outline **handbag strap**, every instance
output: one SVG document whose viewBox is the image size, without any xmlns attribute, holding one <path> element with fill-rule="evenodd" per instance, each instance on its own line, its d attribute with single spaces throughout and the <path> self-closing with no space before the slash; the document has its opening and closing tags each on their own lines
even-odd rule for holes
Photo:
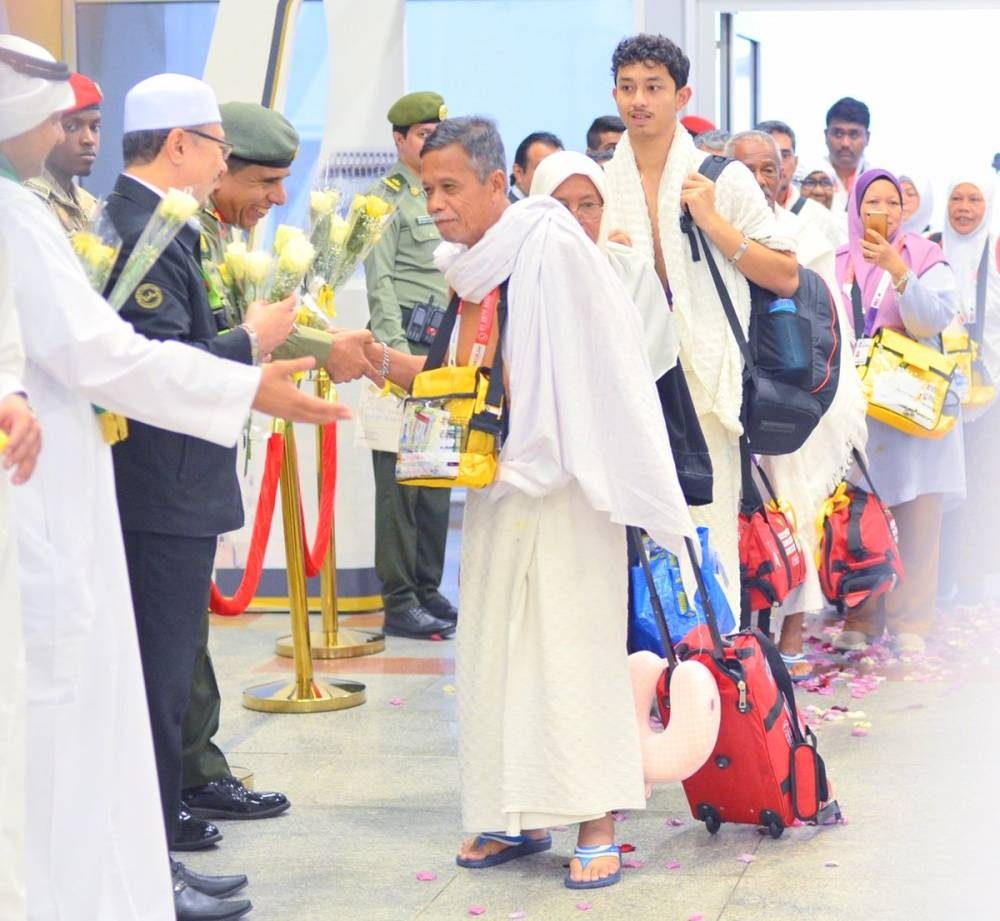
<svg viewBox="0 0 1000 921">
<path fill-rule="evenodd" d="M 753 477 L 752 470 L 754 464 L 747 437 L 744 433 L 739 440 L 739 444 L 741 468 L 741 489 L 740 512 L 748 517 L 755 512 L 763 509 L 764 503 Z"/>
<path fill-rule="evenodd" d="M 981 345 L 983 339 L 986 307 L 987 288 L 989 268 L 989 241 L 986 240 L 977 273 L 976 288 L 976 313 L 972 331 L 972 338 Z"/>
<path fill-rule="evenodd" d="M 853 324 L 856 339 L 867 335 L 866 324 L 862 302 L 860 288 L 856 279 L 852 282 L 851 293 Z"/>
<path fill-rule="evenodd" d="M 441 321 L 434 339 L 428 350 L 422 370 L 432 370 L 442 367 L 444 363 L 449 342 L 457 319 L 459 306 L 462 298 L 455 292 L 452 297 Z"/>
<path fill-rule="evenodd" d="M 634 526 L 627 526 L 626 531 L 630 552 L 633 557 L 637 558 L 641 566 L 647 586 L 651 605 L 671 672 L 676 668 L 677 662 L 675 650 L 670 635 L 662 605 L 652 572 L 650 562 L 642 537 L 640 529 Z"/>
<path fill-rule="evenodd" d="M 692 566 L 695 574 L 697 589 L 700 595 L 708 629 L 713 643 L 713 650 L 718 665 L 726 671 L 730 671 L 725 659 L 724 649 L 718 623 L 711 600 L 708 593 L 701 567 L 696 546 L 691 538 L 685 536 L 685 543 Z"/>
</svg>

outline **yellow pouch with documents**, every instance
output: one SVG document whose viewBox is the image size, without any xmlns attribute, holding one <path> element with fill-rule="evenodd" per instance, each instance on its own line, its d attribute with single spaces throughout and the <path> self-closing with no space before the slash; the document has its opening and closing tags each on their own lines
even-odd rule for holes
<svg viewBox="0 0 1000 921">
<path fill-rule="evenodd" d="M 496 473 L 499 436 L 502 416 L 502 393 L 497 405 L 488 405 L 490 369 L 465 366 L 448 366 L 419 373 L 414 379 L 411 396 L 405 400 L 396 469 L 396 481 L 409 485 L 436 487 L 458 487 L 481 488 L 492 483 Z"/>
<path fill-rule="evenodd" d="M 992 402 L 996 394 L 995 388 L 979 355 L 980 347 L 965 327 L 950 327 L 942 333 L 943 353 L 955 359 L 956 363 L 952 388 L 963 406 L 971 407 L 982 407 Z"/>
<path fill-rule="evenodd" d="M 499 288 L 497 315 L 499 319 L 499 339 L 491 369 L 472 364 L 460 365 L 454 363 L 454 352 L 448 364 L 444 364 L 446 345 L 455 329 L 460 303 L 457 295 L 453 297 L 429 351 L 424 370 L 415 376 L 410 393 L 404 403 L 396 470 L 396 482 L 407 485 L 448 488 L 455 487 L 482 488 L 491 484 L 496 476 L 499 451 L 504 429 L 504 393 L 502 339 L 506 316 L 506 285 L 505 281 Z"/>
<path fill-rule="evenodd" d="M 893 329 L 882 328 L 873 337 L 865 364 L 859 367 L 869 416 L 906 433 L 918 437 L 937 439 L 943 437 L 954 428 L 958 416 L 945 413 L 945 402 L 948 397 L 956 364 L 956 359 Z"/>
</svg>

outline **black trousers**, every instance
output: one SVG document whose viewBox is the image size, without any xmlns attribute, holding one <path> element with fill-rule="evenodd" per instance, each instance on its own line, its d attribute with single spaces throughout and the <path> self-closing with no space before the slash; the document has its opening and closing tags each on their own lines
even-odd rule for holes
<svg viewBox="0 0 1000 921">
<path fill-rule="evenodd" d="M 182 537 L 125 530 L 124 540 L 154 745 L 166 837 L 169 844 L 175 837 L 181 801 L 182 763 L 182 727 L 190 696 L 193 673 L 205 622 L 217 539 Z"/>
</svg>

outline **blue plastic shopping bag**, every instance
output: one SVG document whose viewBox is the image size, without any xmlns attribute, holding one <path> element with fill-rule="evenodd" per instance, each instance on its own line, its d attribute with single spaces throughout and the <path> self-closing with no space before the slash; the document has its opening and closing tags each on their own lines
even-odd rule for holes
<svg viewBox="0 0 1000 921">
<path fill-rule="evenodd" d="M 707 623 L 700 594 L 696 593 L 693 607 L 685 591 L 677 557 L 651 540 L 647 535 L 643 539 L 649 559 L 653 582 L 663 610 L 672 643 L 677 644 L 697 625 Z M 627 649 L 630 654 L 642 650 L 648 650 L 664 657 L 665 651 L 650 599 L 649 585 L 642 567 L 636 560 L 630 568 L 631 602 L 630 606 Z M 724 576 L 717 554 L 708 545 L 708 528 L 698 528 L 702 551 L 702 572 L 706 587 L 721 633 L 727 633 L 735 629 L 735 621 L 720 580 Z"/>
</svg>

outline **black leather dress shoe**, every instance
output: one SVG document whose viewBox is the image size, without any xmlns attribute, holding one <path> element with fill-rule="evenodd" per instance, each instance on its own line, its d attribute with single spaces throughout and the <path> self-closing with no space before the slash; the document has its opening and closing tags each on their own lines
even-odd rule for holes
<svg viewBox="0 0 1000 921">
<path fill-rule="evenodd" d="M 285 794 L 274 792 L 256 792 L 248 790 L 236 777 L 228 776 L 197 787 L 188 788 L 182 791 L 182 800 L 187 810 L 193 815 L 203 819 L 255 819 L 271 817 L 286 811 L 291 805 Z"/>
<path fill-rule="evenodd" d="M 446 621 L 452 624 L 456 624 L 459 614 L 458 609 L 446 598 L 442 594 L 423 601 L 422 606 L 434 616 L 440 620 Z"/>
<path fill-rule="evenodd" d="M 176 836 L 170 846 L 170 850 L 183 851 L 190 851 L 203 849 L 213 845 L 222 840 L 222 834 L 218 827 L 211 823 L 195 817 L 186 809 L 182 808 L 179 814 Z"/>
<path fill-rule="evenodd" d="M 191 888 L 218 899 L 223 899 L 235 893 L 247 885 L 248 881 L 246 875 L 209 876 L 196 873 L 180 862 L 171 860 L 171 870 L 173 882 L 181 880 Z"/>
<path fill-rule="evenodd" d="M 248 900 L 221 900 L 200 892 L 181 880 L 174 878 L 173 895 L 177 921 L 234 921 L 251 911 L 252 903 Z"/>
<path fill-rule="evenodd" d="M 428 639 L 435 635 L 443 637 L 450 635 L 455 629 L 455 624 L 439 619 L 424 607 L 417 605 L 399 612 L 386 612 L 383 632 L 387 635 L 424 639 Z"/>
</svg>

